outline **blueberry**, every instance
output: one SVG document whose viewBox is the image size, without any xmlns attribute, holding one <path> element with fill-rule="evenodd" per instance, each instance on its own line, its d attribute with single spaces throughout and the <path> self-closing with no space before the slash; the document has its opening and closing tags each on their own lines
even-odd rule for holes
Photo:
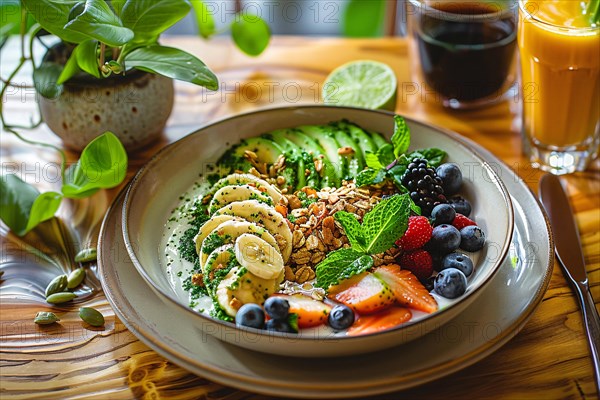
<svg viewBox="0 0 600 400">
<path fill-rule="evenodd" d="M 287 319 L 290 307 L 289 303 L 286 299 L 279 297 L 273 296 L 275 297 L 270 297 L 265 301 L 264 306 L 265 310 L 269 317 L 275 320 L 283 320 Z"/>
<path fill-rule="evenodd" d="M 328 322 L 331 327 L 335 330 L 343 330 L 349 328 L 353 324 L 355 319 L 355 315 L 352 309 L 347 306 L 343 305 L 337 305 L 332 308 L 328 317 Z"/>
<path fill-rule="evenodd" d="M 440 295 L 446 298 L 451 299 L 457 298 L 465 293 L 467 285 L 467 278 L 461 271 L 455 268 L 449 268 L 438 273 L 435 279 L 434 286 L 434 290 Z"/>
<path fill-rule="evenodd" d="M 431 253 L 440 254 L 447 254 L 452 252 L 459 248 L 461 241 L 461 235 L 457 228 L 451 225 L 443 224 L 438 226 L 434 227 L 431 238 L 427 244 L 427 248 Z"/>
<path fill-rule="evenodd" d="M 451 224 L 454 219 L 456 215 L 456 211 L 451 205 L 447 204 L 439 204 L 433 208 L 431 213 L 431 217 L 435 226 L 443 224 Z"/>
<path fill-rule="evenodd" d="M 452 268 L 458 269 L 464 273 L 467 278 L 472 274 L 473 270 L 473 263 L 471 259 L 467 255 L 460 253 L 450 253 L 443 258 L 441 268 L 442 270 Z"/>
<path fill-rule="evenodd" d="M 463 228 L 460 232 L 461 239 L 460 246 L 461 249 L 471 252 L 474 252 L 482 249 L 484 245 L 485 241 L 485 235 L 483 231 L 477 226 L 471 225 Z"/>
<path fill-rule="evenodd" d="M 236 324 L 238 325 L 260 329 L 264 328 L 265 320 L 265 315 L 263 310 L 258 304 L 248 303 L 243 305 L 238 311 L 236 315 L 235 320 Z"/>
<path fill-rule="evenodd" d="M 436 174 L 441 178 L 442 182 L 442 186 L 446 195 L 451 195 L 456 193 L 459 191 L 462 184 L 462 173 L 458 165 L 454 163 L 446 163 L 439 166 L 436 170 Z"/>
<path fill-rule="evenodd" d="M 291 326 L 287 320 L 275 319 L 271 319 L 266 322 L 265 327 L 266 330 L 271 331 L 289 333 L 296 333 L 296 332 Z"/>
<path fill-rule="evenodd" d="M 469 201 L 460 196 L 454 196 L 456 197 L 449 198 L 448 201 L 451 206 L 455 209 L 456 213 L 459 213 L 467 217 L 469 216 L 472 210 L 471 203 L 470 205 Z"/>
</svg>

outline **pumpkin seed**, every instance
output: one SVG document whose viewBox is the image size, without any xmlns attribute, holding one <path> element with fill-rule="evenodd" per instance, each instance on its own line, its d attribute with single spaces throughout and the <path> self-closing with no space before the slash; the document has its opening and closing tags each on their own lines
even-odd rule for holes
<svg viewBox="0 0 600 400">
<path fill-rule="evenodd" d="M 79 315 L 82 320 L 90 325 L 95 327 L 99 327 L 103 325 L 105 321 L 103 316 L 100 312 L 93 308 L 89 307 L 83 307 L 79 309 Z"/>
<path fill-rule="evenodd" d="M 35 317 L 33 322 L 39 325 L 46 325 L 54 323 L 61 320 L 53 313 L 51 312 L 38 312 Z"/>
<path fill-rule="evenodd" d="M 45 296 L 48 297 L 53 294 L 56 293 L 64 291 L 67 287 L 67 275 L 63 274 L 54 278 L 48 285 L 45 291 Z"/>
<path fill-rule="evenodd" d="M 60 292 L 49 295 L 46 299 L 47 302 L 53 304 L 59 304 L 67 302 L 72 300 L 77 297 L 77 295 L 71 292 Z"/>
<path fill-rule="evenodd" d="M 67 286 L 68 289 L 73 289 L 80 285 L 82 283 L 85 278 L 86 274 L 85 269 L 80 267 L 72 271 L 68 276 L 67 281 L 68 281 Z"/>
<path fill-rule="evenodd" d="M 97 258 L 97 249 L 94 247 L 90 248 L 87 248 L 80 251 L 74 258 L 75 262 L 83 263 L 88 262 L 95 261 Z"/>
</svg>

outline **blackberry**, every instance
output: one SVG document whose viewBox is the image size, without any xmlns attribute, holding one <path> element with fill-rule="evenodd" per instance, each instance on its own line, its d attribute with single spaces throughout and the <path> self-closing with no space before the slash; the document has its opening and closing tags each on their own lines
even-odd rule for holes
<svg viewBox="0 0 600 400">
<path fill-rule="evenodd" d="M 430 216 L 433 208 L 439 204 L 447 203 L 442 186 L 442 182 L 441 178 L 437 176 L 435 169 L 428 166 L 425 159 L 416 158 L 412 160 L 402 178 L 402 184 L 410 191 L 410 196 L 415 203 L 421 207 L 422 215 L 426 216 Z"/>
</svg>

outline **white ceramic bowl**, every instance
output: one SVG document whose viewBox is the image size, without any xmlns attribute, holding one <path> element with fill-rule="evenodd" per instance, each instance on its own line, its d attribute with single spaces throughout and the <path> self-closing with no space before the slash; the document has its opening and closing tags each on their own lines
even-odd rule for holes
<svg viewBox="0 0 600 400">
<path fill-rule="evenodd" d="M 458 163 L 463 171 L 464 182 L 461 194 L 470 199 L 473 205 L 472 216 L 486 233 L 486 245 L 478 254 L 475 271 L 469 278 L 467 292 L 458 299 L 449 301 L 446 306 L 434 313 L 383 332 L 359 336 L 347 337 L 308 335 L 294 335 L 237 327 L 232 323 L 221 321 L 196 312 L 188 307 L 188 298 L 174 290 L 162 262 L 164 250 L 161 246 L 163 231 L 172 211 L 180 202 L 180 196 L 189 190 L 207 164 L 216 161 L 229 146 L 243 138 L 252 137 L 271 130 L 308 124 L 322 124 L 346 118 L 366 129 L 391 136 L 394 124 L 392 113 L 344 107 L 314 106 L 302 106 L 271 109 L 235 116 L 207 126 L 166 147 L 146 164 L 133 179 L 125 198 L 122 217 L 124 239 L 129 255 L 138 271 L 156 293 L 166 301 L 173 302 L 186 310 L 199 329 L 220 339 L 253 350 L 282 355 L 320 357 L 360 354 L 390 347 L 415 339 L 439 327 L 460 313 L 480 295 L 497 271 L 508 251 L 514 225 L 512 204 L 506 188 L 490 166 L 470 149 L 452 138 L 457 134 L 407 119 L 412 135 L 411 149 L 438 147 L 448 152 L 448 161 Z"/>
</svg>

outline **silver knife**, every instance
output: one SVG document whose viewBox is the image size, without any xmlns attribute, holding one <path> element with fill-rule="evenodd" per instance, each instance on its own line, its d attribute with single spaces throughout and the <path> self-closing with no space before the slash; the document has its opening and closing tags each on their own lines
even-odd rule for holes
<svg viewBox="0 0 600 400">
<path fill-rule="evenodd" d="M 577 295 L 583 318 L 583 323 L 585 328 L 594 366 L 594 371 L 597 388 L 600 392 L 600 319 L 588 286 L 588 281 L 579 233 L 567 195 L 558 177 L 551 174 L 545 174 L 539 182 L 539 197 L 545 208 L 551 223 L 554 237 L 556 254 L 565 275 L 570 282 Z"/>
</svg>

